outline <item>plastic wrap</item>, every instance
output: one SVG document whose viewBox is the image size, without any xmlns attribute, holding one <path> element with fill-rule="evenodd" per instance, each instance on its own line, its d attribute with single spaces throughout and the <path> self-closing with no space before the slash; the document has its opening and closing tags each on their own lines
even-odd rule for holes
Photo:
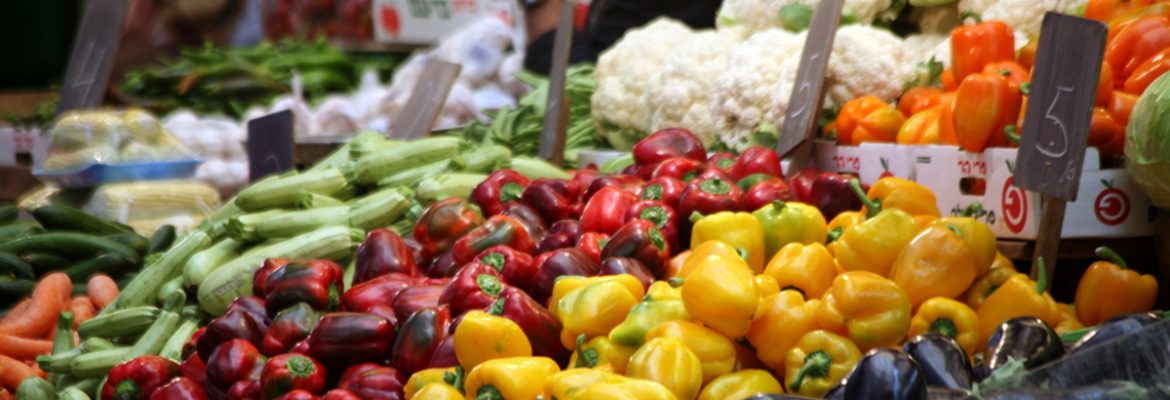
<svg viewBox="0 0 1170 400">
<path fill-rule="evenodd" d="M 97 188 L 82 209 L 93 215 L 123 223 L 134 228 L 136 232 L 152 232 L 162 225 L 174 225 L 178 231 L 183 232 L 194 228 L 205 218 L 221 207 L 218 190 L 208 185 L 194 181 L 144 181 L 107 184 Z"/>
<path fill-rule="evenodd" d="M 191 175 L 200 162 L 199 157 L 186 148 L 181 142 L 163 128 L 161 123 L 153 115 L 141 110 L 115 111 L 114 110 L 68 112 L 58 118 L 49 133 L 47 146 L 34 168 L 34 174 L 44 181 L 53 182 L 65 188 L 89 187 L 105 183 L 130 180 L 183 178 Z"/>
</svg>

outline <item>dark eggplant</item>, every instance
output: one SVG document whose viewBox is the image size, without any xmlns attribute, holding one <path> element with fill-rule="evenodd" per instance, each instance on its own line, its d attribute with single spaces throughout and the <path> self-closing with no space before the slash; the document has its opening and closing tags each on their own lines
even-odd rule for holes
<svg viewBox="0 0 1170 400">
<path fill-rule="evenodd" d="M 814 398 L 811 398 L 802 396 L 787 394 L 757 394 L 744 400 L 810 400 Z"/>
<path fill-rule="evenodd" d="M 973 372 L 967 355 L 954 339 L 934 332 L 916 336 L 904 344 L 903 350 L 917 361 L 925 376 L 926 384 L 931 387 L 937 387 L 953 389 L 971 389 L 973 381 Z"/>
<path fill-rule="evenodd" d="M 854 369 L 843 381 L 844 390 L 841 398 L 847 400 L 859 399 L 874 400 L 925 400 L 927 396 L 926 380 L 922 369 L 909 354 L 895 349 L 881 348 L 871 351 L 857 363 Z"/>
<path fill-rule="evenodd" d="M 1026 368 L 1032 368 L 1060 358 L 1064 355 L 1064 349 L 1058 334 L 1040 319 L 1035 317 L 1017 317 L 1005 321 L 998 327 L 989 340 L 984 351 L 985 357 L 984 361 L 990 373 L 1005 365 L 1013 358 L 1023 360 Z"/>
<path fill-rule="evenodd" d="M 1069 346 L 1067 351 L 1070 355 L 1096 346 L 1117 338 L 1142 330 L 1143 328 L 1160 320 L 1156 314 L 1152 313 L 1135 313 L 1119 316 L 1111 319 L 1094 327 L 1091 331 Z"/>
</svg>

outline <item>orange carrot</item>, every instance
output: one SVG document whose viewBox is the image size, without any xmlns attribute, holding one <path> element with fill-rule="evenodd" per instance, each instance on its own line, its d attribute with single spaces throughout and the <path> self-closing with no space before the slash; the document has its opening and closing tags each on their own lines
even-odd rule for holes
<svg viewBox="0 0 1170 400">
<path fill-rule="evenodd" d="M 87 294 L 93 302 L 97 309 L 102 309 L 108 304 L 114 300 L 119 293 L 119 288 L 113 279 L 104 274 L 98 274 L 91 277 L 87 284 Z"/>
<path fill-rule="evenodd" d="M 29 377 L 36 376 L 36 372 L 30 367 L 18 360 L 4 355 L 0 355 L 0 385 L 6 389 L 11 393 L 15 392 L 21 381 Z"/>
<path fill-rule="evenodd" d="M 0 400 L 14 400 L 14 398 L 13 394 L 8 391 L 4 389 L 0 389 Z"/>
<path fill-rule="evenodd" d="M 47 275 L 37 284 L 32 294 L 30 305 L 19 313 L 13 313 L 0 324 L 0 334 L 6 334 L 38 338 L 46 337 L 55 326 L 58 313 L 63 310 L 71 295 L 72 289 L 72 283 L 69 277 L 63 273 L 56 272 Z M 0 353 L 6 353 L 1 349 Z"/>
<path fill-rule="evenodd" d="M 52 341 L 43 339 L 30 339 L 9 334 L 0 334 L 0 355 L 4 355 L 22 360 L 34 360 L 36 356 L 49 354 L 52 350 Z"/>
<path fill-rule="evenodd" d="M 23 314 L 28 307 L 30 306 L 31 300 L 27 298 L 25 298 L 18 303 L 8 311 L 3 320 L 0 320 L 0 326 L 7 324 L 10 319 L 13 320 L 17 318 L 15 316 Z"/>
<path fill-rule="evenodd" d="M 90 297 L 86 296 L 79 296 L 72 299 L 66 309 L 73 313 L 74 319 L 74 329 L 79 324 L 94 317 L 96 313 L 96 311 Z"/>
</svg>

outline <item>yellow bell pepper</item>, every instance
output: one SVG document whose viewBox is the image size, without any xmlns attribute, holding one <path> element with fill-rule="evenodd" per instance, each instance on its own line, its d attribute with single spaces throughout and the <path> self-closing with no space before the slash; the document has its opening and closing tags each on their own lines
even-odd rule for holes
<svg viewBox="0 0 1170 400">
<path fill-rule="evenodd" d="M 573 275 L 568 275 L 557 278 L 554 285 L 553 292 L 548 302 L 549 311 L 554 317 L 558 317 L 559 305 L 559 301 L 566 295 L 573 290 L 589 284 L 605 281 L 615 281 L 627 287 L 632 291 L 645 291 L 641 282 L 629 275 L 609 275 L 588 277 Z"/>
<path fill-rule="evenodd" d="M 705 386 L 699 394 L 698 400 L 746 399 L 757 394 L 772 393 L 783 393 L 783 387 L 770 372 L 758 369 L 747 369 L 718 377 Z"/>
<path fill-rule="evenodd" d="M 672 277 L 681 278 L 686 278 L 700 265 L 712 262 L 712 259 L 719 260 L 726 258 L 737 258 L 746 262 L 734 246 L 718 240 L 713 240 L 702 243 L 697 247 L 692 248 L 691 253 L 686 259 L 676 275 Z"/>
<path fill-rule="evenodd" d="M 1083 323 L 1079 320 L 1075 309 L 1072 305 L 1065 303 L 1057 303 L 1057 310 L 1060 316 L 1060 322 L 1055 326 L 1053 328 L 1057 333 L 1062 335 L 1067 332 L 1084 328 Z"/>
<path fill-rule="evenodd" d="M 1037 260 L 1038 275 L 1035 283 L 1026 275 L 1018 273 L 1013 276 L 991 294 L 976 310 L 980 324 L 980 343 L 986 343 L 999 325 L 1011 318 L 1025 316 L 1034 316 L 1039 318 L 1050 326 L 1059 325 L 1060 317 L 1054 300 L 1046 291 L 1047 283 L 1046 270 L 1043 265 L 1043 258 Z"/>
<path fill-rule="evenodd" d="M 528 357 L 532 355 L 531 345 L 527 337 L 518 324 L 506 318 L 489 314 L 478 310 L 474 310 L 466 313 L 454 333 L 454 347 L 457 359 L 462 367 L 470 369 L 485 361 L 498 358 L 521 357 Z"/>
<path fill-rule="evenodd" d="M 686 308 L 684 302 L 680 299 L 665 298 L 660 300 L 651 294 L 647 296 L 630 310 L 626 318 L 609 332 L 609 338 L 613 343 L 625 346 L 639 347 L 644 343 L 648 331 L 663 322 L 679 320 L 688 321 L 692 318 Z"/>
<path fill-rule="evenodd" d="M 587 283 L 570 291 L 558 300 L 558 319 L 562 322 L 561 340 L 566 349 L 573 349 L 579 334 L 584 334 L 589 338 L 606 335 L 624 320 L 630 311 L 645 295 L 642 283 L 630 274 L 621 274 L 587 278 Z M 558 280 L 554 289 L 562 284 L 563 280 Z"/>
<path fill-rule="evenodd" d="M 820 298 L 829 287 L 836 276 L 841 272 L 833 257 L 823 245 L 819 243 L 806 244 L 791 243 L 781 248 L 769 262 L 763 273 L 773 277 L 781 288 L 798 290 L 809 298 Z"/>
<path fill-rule="evenodd" d="M 741 258 L 723 256 L 712 254 L 702 258 L 683 284 L 681 294 L 687 310 L 694 319 L 703 323 L 714 330 L 728 337 L 737 338 L 745 334 L 759 303 L 758 290 L 755 283 L 753 272 Z"/>
<path fill-rule="evenodd" d="M 989 296 L 1009 279 L 1018 273 L 1010 263 L 1006 266 L 994 266 L 985 274 L 976 280 L 967 291 L 964 297 L 967 305 L 973 309 L 978 309 Z M 997 260 L 993 265 L 1000 264 Z"/>
<path fill-rule="evenodd" d="M 573 396 L 570 396 L 564 400 L 592 400 L 596 399 L 615 400 L 674 400 L 678 399 L 667 387 L 656 382 L 640 379 L 623 379 L 611 381 L 604 381 L 588 386 Z"/>
<path fill-rule="evenodd" d="M 827 228 L 825 218 L 816 207 L 806 204 L 795 202 L 783 202 L 778 200 L 751 213 L 763 225 L 766 248 L 764 261 L 770 258 L 783 247 L 790 243 L 824 243 L 827 237 Z"/>
<path fill-rule="evenodd" d="M 681 340 L 675 337 L 663 337 L 649 341 L 635 352 L 630 361 L 627 372 L 627 376 L 656 382 L 667 388 L 671 392 L 680 399 L 694 399 L 701 387 L 703 375 L 701 361 Z"/>
<path fill-rule="evenodd" d="M 976 312 L 963 303 L 946 297 L 936 297 L 928 300 L 921 305 L 912 319 L 908 337 L 913 337 L 927 332 L 943 334 L 952 338 L 966 351 L 968 355 L 973 355 L 981 350 L 980 336 L 981 332 L 978 318 Z"/>
<path fill-rule="evenodd" d="M 896 260 L 890 273 L 890 279 L 905 291 L 915 309 L 928 299 L 935 297 L 956 297 L 966 291 L 976 277 L 976 270 L 970 246 L 957 234 L 946 226 L 933 226 L 918 234 L 902 251 Z"/>
<path fill-rule="evenodd" d="M 756 273 L 762 272 L 767 255 L 766 251 L 763 225 L 751 214 L 743 212 L 734 212 L 724 211 L 699 218 L 692 226 L 691 247 L 696 248 L 702 243 L 714 240 L 718 240 L 730 245 L 740 251 L 745 252 L 748 266 Z"/>
<path fill-rule="evenodd" d="M 763 300 L 746 336 L 748 340 L 756 350 L 756 355 L 765 366 L 776 371 L 784 371 L 788 351 L 797 344 L 801 337 L 806 333 L 820 328 L 818 318 L 821 306 L 819 299 L 805 300 L 800 292 L 793 290 L 784 290 Z"/>
<path fill-rule="evenodd" d="M 788 352 L 786 363 L 786 381 L 789 392 L 805 396 L 820 397 L 836 385 L 851 371 L 861 358 L 862 354 L 857 346 L 847 338 L 835 334 L 824 330 L 814 330 L 802 336 L 797 345 Z"/>
<path fill-rule="evenodd" d="M 1151 311 L 1158 294 L 1158 282 L 1154 276 L 1141 274 L 1129 268 L 1126 262 L 1116 253 L 1107 247 L 1103 246 L 1096 249 L 1097 255 L 1105 260 L 1092 263 L 1081 278 L 1075 294 L 1076 309 L 1079 320 L 1090 325 L 1095 325 L 1124 314 Z"/>
<path fill-rule="evenodd" d="M 845 230 L 866 220 L 866 214 L 859 211 L 846 211 L 840 213 L 828 222 L 827 229 L 830 233 L 830 237 L 827 238 L 827 242 L 833 240 L 841 234 Z M 835 237 L 833 236 L 832 232 L 836 232 Z"/>
<path fill-rule="evenodd" d="M 542 396 L 545 399 L 567 399 L 589 386 L 598 383 L 608 381 L 615 381 L 625 378 L 610 372 L 595 369 L 579 368 L 572 368 L 553 374 L 544 381 Z"/>
<path fill-rule="evenodd" d="M 441 384 L 450 386 L 458 391 L 462 389 L 464 376 L 464 368 L 459 366 L 448 368 L 432 368 L 418 371 L 411 375 L 404 387 L 404 399 L 410 400 L 417 396 L 417 393 L 427 386 L 433 384 Z"/>
<path fill-rule="evenodd" d="M 896 345 L 908 333 L 911 317 L 911 303 L 904 291 L 892 281 L 871 272 L 863 271 L 852 271 L 839 275 L 824 296 L 819 315 L 819 322 L 823 328 L 848 337 L 863 351 L 879 347 Z"/>
<path fill-rule="evenodd" d="M 909 214 L 897 209 L 888 209 L 881 211 L 871 218 L 844 231 L 840 238 L 833 243 L 835 259 L 843 271 L 869 271 L 882 276 L 888 276 L 891 268 L 900 252 L 918 233 L 919 229 L 913 218 Z"/>
<path fill-rule="evenodd" d="M 555 361 L 546 357 L 517 357 L 511 358 L 496 359 L 487 361 L 470 370 L 465 381 L 466 396 L 481 399 L 504 400 L 532 399 L 541 394 L 544 383 L 547 378 L 560 371 L 559 367 Z"/>
<path fill-rule="evenodd" d="M 767 297 L 780 291 L 780 286 L 775 278 L 766 274 L 758 274 L 753 279 L 756 285 L 759 298 L 762 299 Z"/>
<path fill-rule="evenodd" d="M 913 218 L 920 231 L 921 230 L 926 229 L 939 219 L 937 216 L 925 215 L 914 215 Z"/>
<path fill-rule="evenodd" d="M 656 281 L 650 285 L 647 291 L 647 296 L 648 296 L 656 300 L 681 300 L 681 286 L 673 286 L 667 281 L 663 280 L 661 281 Z"/>
<path fill-rule="evenodd" d="M 625 372 L 630 357 L 637 348 L 613 343 L 607 336 L 598 336 L 586 342 L 584 333 L 578 337 L 575 350 L 572 354 L 569 363 L 569 368 L 586 368 L 612 372 L 620 374 Z"/>
<path fill-rule="evenodd" d="M 930 226 L 954 227 L 961 239 L 970 246 L 976 271 L 976 277 L 982 276 L 989 271 L 998 254 L 996 238 L 988 225 L 973 218 L 967 217 L 946 217 L 937 219 Z"/>
<path fill-rule="evenodd" d="M 866 195 L 869 199 L 880 199 L 883 209 L 899 209 L 911 215 L 928 215 L 938 217 L 940 213 L 937 207 L 937 200 L 933 192 L 924 186 L 913 181 L 897 177 L 886 177 L 878 180 L 870 187 Z M 864 205 L 862 211 L 867 211 Z"/>
<path fill-rule="evenodd" d="M 697 356 L 702 364 L 703 380 L 704 384 L 719 376 L 732 372 L 736 363 L 736 350 L 733 342 L 729 339 L 712 330 L 697 324 L 684 321 L 670 321 L 659 324 L 646 335 L 647 340 L 672 337 L 682 340 L 683 344 Z"/>
<path fill-rule="evenodd" d="M 454 388 L 448 385 L 437 383 L 431 383 L 415 394 L 419 399 L 434 400 L 464 400 L 464 395 Z"/>
<path fill-rule="evenodd" d="M 680 274 L 686 261 L 692 253 L 692 250 L 686 250 L 679 253 L 670 259 L 666 270 L 662 279 L 667 279 L 676 277 L 680 277 Z"/>
</svg>

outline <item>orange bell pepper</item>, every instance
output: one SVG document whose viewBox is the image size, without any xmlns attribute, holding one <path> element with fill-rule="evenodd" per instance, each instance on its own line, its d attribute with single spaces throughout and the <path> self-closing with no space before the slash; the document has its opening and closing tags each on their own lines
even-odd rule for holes
<svg viewBox="0 0 1170 400">
<path fill-rule="evenodd" d="M 957 82 L 956 82 L 953 69 L 948 67 L 949 68 L 944 69 L 940 77 L 940 81 L 947 92 L 952 92 L 957 89 Z"/>
<path fill-rule="evenodd" d="M 1005 79 L 1013 89 L 1020 90 L 1023 84 L 1031 80 L 1029 69 L 1014 61 L 1004 61 L 989 64 L 984 67 L 982 73 L 986 75 L 996 75 Z"/>
<path fill-rule="evenodd" d="M 1032 69 L 1035 62 L 1035 58 L 1038 48 L 1038 36 L 1033 36 L 1026 42 L 1024 46 L 1017 51 L 1017 57 L 1016 59 L 1020 66 L 1028 70 Z"/>
<path fill-rule="evenodd" d="M 961 82 L 969 76 L 980 73 L 986 65 L 996 62 L 1015 60 L 1014 34 L 1011 28 L 1005 23 L 1001 21 L 982 21 L 976 16 L 977 23 L 956 28 L 951 33 L 951 49 L 953 74 L 956 82 Z"/>
<path fill-rule="evenodd" d="M 1018 272 L 991 293 L 976 310 L 980 324 L 980 343 L 986 343 L 999 325 L 1011 318 L 1026 316 L 1035 316 L 1051 326 L 1055 326 L 1061 321 L 1055 302 L 1050 295 L 1046 292 L 1047 284 L 1046 272 L 1042 258 L 1038 258 L 1036 267 L 1039 268 L 1037 281 L 1033 281 L 1026 275 Z"/>
<path fill-rule="evenodd" d="M 900 128 L 895 141 L 899 144 L 939 144 L 939 122 L 942 111 L 942 105 L 936 105 L 913 114 L 906 121 Z"/>
<path fill-rule="evenodd" d="M 1125 133 L 1125 126 L 1118 123 L 1108 111 L 1102 107 L 1094 107 L 1090 124 L 1089 134 L 1087 144 L 1090 146 L 1097 147 L 1100 152 L 1107 155 L 1120 155 L 1124 153 Z"/>
<path fill-rule="evenodd" d="M 1124 82 L 1123 87 L 1124 91 L 1132 94 L 1139 95 L 1157 78 L 1166 72 L 1170 70 L 1170 47 L 1167 48 L 1157 53 L 1138 66 L 1133 73 Z"/>
<path fill-rule="evenodd" d="M 911 324 L 911 303 L 903 289 L 893 282 L 881 276 L 868 271 L 850 271 L 839 275 L 824 296 L 818 316 L 818 320 L 822 328 L 849 337 L 863 352 L 875 348 L 895 345 L 906 336 Z"/>
<path fill-rule="evenodd" d="M 879 179 L 870 187 L 864 196 L 871 201 L 863 201 L 862 213 L 869 212 L 868 204 L 872 202 L 880 202 L 880 209 L 899 209 L 911 215 L 928 215 L 937 217 L 941 214 L 937 207 L 937 199 L 930 189 L 916 182 L 893 176 Z"/>
<path fill-rule="evenodd" d="M 1095 101 L 1095 106 L 1107 106 L 1110 104 L 1115 85 L 1121 85 L 1123 82 L 1114 78 L 1112 68 L 1109 63 L 1103 62 L 1100 69 Z"/>
<path fill-rule="evenodd" d="M 789 243 L 782 248 L 769 262 L 765 269 L 763 276 L 771 276 L 778 287 L 782 289 L 794 289 L 799 291 L 808 298 L 820 298 L 829 287 L 834 279 L 841 271 L 834 259 L 825 246 L 819 243 L 812 243 L 807 245 L 799 243 Z"/>
<path fill-rule="evenodd" d="M 1130 6 L 1116 11 L 1108 23 L 1107 43 L 1111 42 L 1127 27 L 1135 23 L 1144 17 L 1158 15 L 1170 15 L 1170 5 L 1159 0 L 1152 2 L 1148 0 L 1129 0 L 1125 3 Z"/>
<path fill-rule="evenodd" d="M 926 86 L 919 86 L 908 89 L 901 97 L 898 102 L 898 109 L 903 115 L 910 116 L 940 104 L 944 91 L 938 88 Z"/>
<path fill-rule="evenodd" d="M 1014 124 L 1018 118 L 1022 100 L 1020 90 L 1013 89 L 1007 78 L 997 74 L 971 74 L 961 81 L 955 100 L 953 113 L 954 119 L 955 136 L 959 144 L 964 150 L 974 153 L 980 153 L 991 144 L 993 136 L 1002 136 L 1006 126 Z"/>
<path fill-rule="evenodd" d="M 765 365 L 775 371 L 784 371 L 787 354 L 799 341 L 804 334 L 820 328 L 817 317 L 821 307 L 821 301 L 817 299 L 806 300 L 800 292 L 793 290 L 783 290 L 778 293 L 761 300 L 759 306 L 746 335 L 747 340 L 756 348 L 758 359 Z"/>
<path fill-rule="evenodd" d="M 1115 36 L 1106 44 L 1105 59 L 1111 66 L 1115 79 L 1125 82 L 1137 69 L 1140 65 L 1164 49 L 1170 46 L 1170 17 L 1163 15 L 1150 15 L 1138 19 L 1119 30 Z"/>
<path fill-rule="evenodd" d="M 876 96 L 868 95 L 846 102 L 843 106 L 836 119 L 836 131 L 839 142 L 848 145 L 855 145 L 864 142 L 893 142 L 897 135 L 898 130 L 904 122 L 906 118 L 894 107 Z"/>
<path fill-rule="evenodd" d="M 950 92 L 948 97 L 944 98 L 940 105 L 941 111 L 938 122 L 939 130 L 939 144 L 954 145 L 959 145 L 956 132 L 955 105 L 955 100 L 957 96 L 957 92 Z"/>
<path fill-rule="evenodd" d="M 1082 277 L 1078 285 L 1075 298 L 1076 312 L 1080 322 L 1086 325 L 1095 325 L 1116 316 L 1131 313 L 1148 311 L 1152 308 L 1157 295 L 1158 281 L 1152 275 L 1143 275 L 1130 269 L 1123 259 L 1109 248 L 1103 246 L 1096 249 L 1097 255 L 1109 261 L 1094 262 Z"/>
<path fill-rule="evenodd" d="M 1073 306 L 1066 303 L 1057 303 L 1057 309 L 1060 316 L 1060 322 L 1055 326 L 1053 328 L 1057 333 L 1062 335 L 1067 332 L 1081 329 L 1085 327 L 1080 321 Z"/>
<path fill-rule="evenodd" d="M 1138 95 L 1118 91 L 1114 91 L 1112 98 L 1107 110 L 1117 123 L 1123 126 L 1127 126 L 1132 110 L 1138 99 Z"/>
</svg>

